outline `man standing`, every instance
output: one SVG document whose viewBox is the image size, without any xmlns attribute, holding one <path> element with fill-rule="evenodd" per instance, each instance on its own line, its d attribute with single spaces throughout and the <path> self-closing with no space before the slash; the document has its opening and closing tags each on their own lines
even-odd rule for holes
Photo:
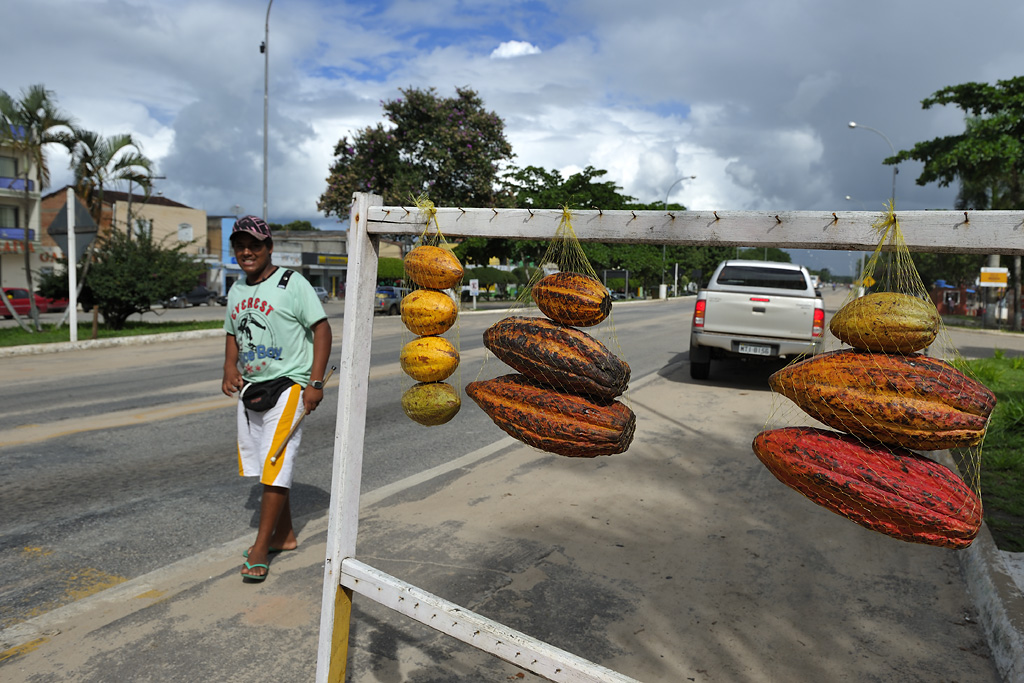
<svg viewBox="0 0 1024 683">
<path fill-rule="evenodd" d="M 322 305 L 309 282 L 299 273 L 272 265 L 273 242 L 269 226 L 257 216 L 244 216 L 235 222 L 230 238 L 237 262 L 247 277 L 236 282 L 229 291 L 224 329 L 227 333 L 222 390 L 229 397 L 241 391 L 237 414 L 239 475 L 260 477 L 263 488 L 256 541 L 245 553 L 247 559 L 241 572 L 245 580 L 263 581 L 269 572 L 268 555 L 298 547 L 292 523 L 289 495 L 295 458 L 301 439 L 301 424 L 274 463 L 271 458 L 302 414 L 314 411 L 323 399 L 323 381 L 331 352 L 332 332 Z"/>
</svg>

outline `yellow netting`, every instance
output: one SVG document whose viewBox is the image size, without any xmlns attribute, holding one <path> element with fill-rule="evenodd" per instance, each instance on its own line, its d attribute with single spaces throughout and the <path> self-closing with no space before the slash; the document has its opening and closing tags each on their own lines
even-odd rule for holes
<svg viewBox="0 0 1024 683">
<path fill-rule="evenodd" d="M 773 401 L 763 432 L 755 440 L 755 453 L 779 479 L 821 505 L 868 528 L 908 541 L 960 548 L 970 543 L 981 521 L 980 460 L 982 443 L 995 398 L 967 369 L 914 265 L 891 202 L 884 217 L 873 225 L 880 239 L 859 280 L 831 319 L 821 354 L 797 360 L 772 375 Z"/>
</svg>

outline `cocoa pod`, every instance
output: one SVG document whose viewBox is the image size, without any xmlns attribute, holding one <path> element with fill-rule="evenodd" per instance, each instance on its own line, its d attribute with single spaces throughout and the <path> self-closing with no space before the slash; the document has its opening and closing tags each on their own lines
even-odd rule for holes
<svg viewBox="0 0 1024 683">
<path fill-rule="evenodd" d="M 418 383 L 410 388 L 403 394 L 401 402 L 403 410 L 408 417 L 418 423 L 427 426 L 435 426 L 443 424 L 451 420 L 459 411 L 461 407 L 461 400 L 457 391 L 449 384 L 442 382 Z"/>
<path fill-rule="evenodd" d="M 625 391 L 630 377 L 630 366 L 610 352 L 603 344 L 586 333 L 539 317 L 526 317 L 512 316 L 495 323 L 486 330 L 483 336 L 484 345 L 501 360 L 519 372 L 541 383 L 571 392 L 582 393 L 609 399 L 619 395 Z"/>
<path fill-rule="evenodd" d="M 406 344 L 402 349 L 400 355 L 400 365 L 405 373 L 420 382 L 437 382 L 445 379 L 452 375 L 459 364 L 460 358 L 459 353 L 451 343 L 443 337 L 435 336 L 427 336 L 414 339 Z"/>
<path fill-rule="evenodd" d="M 937 450 L 974 445 L 983 438 L 996 398 L 990 390 L 944 361 L 921 355 L 891 355 L 850 350 L 841 350 L 822 354 L 792 364 L 774 373 L 768 380 L 772 389 L 792 400 L 810 415 L 826 425 L 867 439 L 918 450 Z"/>
<path fill-rule="evenodd" d="M 621 453 L 627 450 L 634 436 L 636 421 L 634 413 L 622 403 L 612 400 L 598 400 L 545 387 L 522 375 L 510 374 L 488 380 L 471 382 L 466 388 L 466 392 L 502 430 L 523 443 L 545 451 L 571 457 L 591 457 Z"/>
<path fill-rule="evenodd" d="M 588 327 L 596 325 L 603 321 L 611 313 L 612 301 L 610 293 L 600 281 L 590 276 L 572 272 L 558 272 L 543 278 L 534 285 L 531 292 L 534 301 L 545 316 L 561 324 L 580 327 Z"/>
<path fill-rule="evenodd" d="M 876 292 L 851 301 L 838 310 L 829 322 L 829 330 L 840 340 L 858 349 L 888 353 L 911 353 L 922 350 L 931 344 L 938 334 L 941 319 L 933 303 L 911 295 L 893 292 Z"/>
<path fill-rule="evenodd" d="M 983 516 L 981 501 L 958 475 L 945 466 L 906 449 L 866 444 L 849 435 L 810 427 L 787 427 L 761 432 L 753 440 L 753 451 L 775 477 L 814 502 L 867 528 L 901 540 L 951 548 L 968 547 L 979 531 Z"/>
<path fill-rule="evenodd" d="M 414 334 L 423 336 L 440 335 L 450 329 L 457 319 L 458 307 L 450 296 L 441 291 L 428 289 L 418 289 L 404 296 L 401 302 L 401 317 L 407 328 Z"/>
<path fill-rule="evenodd" d="M 408 253 L 404 260 L 405 271 L 409 278 L 419 286 L 423 288 L 441 290 L 451 288 L 458 284 L 462 280 L 464 271 L 457 258 L 448 250 L 440 247 L 424 245 L 415 248 Z"/>
</svg>

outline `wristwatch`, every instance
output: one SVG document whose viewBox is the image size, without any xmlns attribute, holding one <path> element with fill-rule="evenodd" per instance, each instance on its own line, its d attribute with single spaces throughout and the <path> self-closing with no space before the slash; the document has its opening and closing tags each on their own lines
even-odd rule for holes
<svg viewBox="0 0 1024 683">
<path fill-rule="evenodd" d="M 311 387 L 317 390 L 322 390 L 324 386 L 324 382 L 321 380 L 314 380 L 309 383 Z"/>
</svg>

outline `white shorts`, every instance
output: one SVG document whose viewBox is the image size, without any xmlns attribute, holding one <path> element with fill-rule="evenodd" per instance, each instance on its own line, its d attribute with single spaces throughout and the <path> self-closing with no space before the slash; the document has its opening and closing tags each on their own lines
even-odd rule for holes
<svg viewBox="0 0 1024 683">
<path fill-rule="evenodd" d="M 297 428 L 274 464 L 269 461 L 292 427 L 301 417 L 303 410 L 301 386 L 296 384 L 279 396 L 276 405 L 264 412 L 246 410 L 241 400 L 238 401 L 237 420 L 239 475 L 248 477 L 259 476 L 262 484 L 287 488 L 291 488 L 294 459 L 301 440 L 301 425 Z"/>
</svg>

